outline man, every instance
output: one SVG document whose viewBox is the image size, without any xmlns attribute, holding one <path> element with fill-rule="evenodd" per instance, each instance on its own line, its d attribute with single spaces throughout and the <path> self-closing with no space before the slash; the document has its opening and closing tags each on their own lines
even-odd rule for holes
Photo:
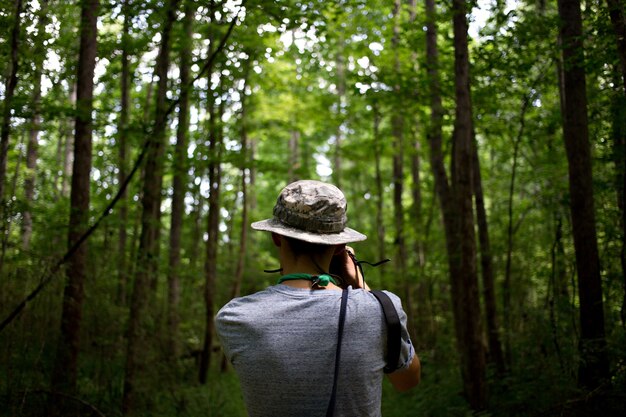
<svg viewBox="0 0 626 417">
<path fill-rule="evenodd" d="M 347 243 L 365 240 L 366 236 L 346 226 L 346 201 L 342 192 L 335 186 L 318 181 L 306 180 L 292 183 L 282 190 L 273 211 L 274 218 L 251 224 L 254 229 L 270 232 L 279 254 L 281 274 L 278 284 L 251 295 L 231 300 L 216 315 L 217 332 L 225 352 L 238 374 L 249 416 L 380 416 L 383 370 L 387 366 L 389 380 L 396 389 L 404 391 L 418 384 L 420 379 L 420 362 L 413 349 L 406 327 L 406 317 L 398 297 L 388 292 L 401 322 L 400 356 L 397 364 L 386 364 L 387 326 L 381 305 L 369 290 L 348 252 Z M 337 350 L 343 292 L 347 297 L 339 355 Z M 339 367 L 335 379 L 335 364 Z"/>
</svg>

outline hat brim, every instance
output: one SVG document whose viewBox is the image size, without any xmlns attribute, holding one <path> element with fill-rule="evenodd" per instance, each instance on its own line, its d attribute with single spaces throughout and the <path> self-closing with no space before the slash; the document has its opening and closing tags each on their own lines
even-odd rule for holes
<svg viewBox="0 0 626 417">
<path fill-rule="evenodd" d="M 342 232 L 334 233 L 321 234 L 309 232 L 287 226 L 275 219 L 268 219 L 252 223 L 251 227 L 256 230 L 274 232 L 281 235 L 293 238 L 312 243 L 331 245 L 335 245 L 361 241 L 366 240 L 368 236 L 347 227 Z"/>
</svg>

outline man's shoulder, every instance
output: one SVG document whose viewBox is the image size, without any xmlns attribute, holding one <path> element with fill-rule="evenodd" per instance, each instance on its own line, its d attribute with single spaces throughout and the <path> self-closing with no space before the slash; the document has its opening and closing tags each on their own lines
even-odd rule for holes
<svg viewBox="0 0 626 417">
<path fill-rule="evenodd" d="M 270 300 L 274 297 L 274 293 L 268 289 L 266 289 L 250 294 L 244 296 L 238 297 L 232 299 L 223 306 L 218 312 L 218 316 L 227 312 L 235 310 L 251 308 L 260 303 L 264 303 L 271 302 Z"/>
<path fill-rule="evenodd" d="M 402 308 L 402 302 L 400 297 L 391 291 L 382 289 L 380 291 L 386 294 L 391 300 L 397 309 L 398 308 Z"/>
<path fill-rule="evenodd" d="M 401 309 L 402 302 L 400 297 L 391 291 L 383 289 L 379 290 L 364 290 L 359 288 L 352 291 L 357 296 L 354 298 L 359 298 L 361 297 L 365 299 L 374 304 L 379 304 L 372 292 L 379 291 L 385 293 L 391 300 L 397 308 L 400 307 Z"/>
</svg>

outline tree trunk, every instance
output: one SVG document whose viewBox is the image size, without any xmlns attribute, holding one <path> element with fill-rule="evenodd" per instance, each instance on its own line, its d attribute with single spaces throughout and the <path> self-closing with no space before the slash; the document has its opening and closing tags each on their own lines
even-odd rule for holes
<svg viewBox="0 0 626 417">
<path fill-rule="evenodd" d="M 341 189 L 342 179 L 342 148 L 345 125 L 346 91 L 345 56 L 344 57 L 345 39 L 341 30 L 338 36 L 338 41 L 336 59 L 337 102 L 337 115 L 338 121 L 335 136 L 335 142 L 333 170 L 333 180 L 334 184 Z"/>
<path fill-rule="evenodd" d="M 508 209 L 507 244 L 505 271 L 502 294 L 503 296 L 503 304 L 505 336 L 505 346 L 506 364 L 510 367 L 512 364 L 512 356 L 510 339 L 513 333 L 512 329 L 511 308 L 511 273 L 513 245 L 513 235 L 514 231 L 513 224 L 513 205 L 515 181 L 517 169 L 517 165 L 520 135 L 519 134 L 514 143 L 510 183 L 509 184 Z"/>
<path fill-rule="evenodd" d="M 60 196 L 61 191 L 60 189 L 60 185 L 62 182 L 62 177 L 61 170 L 59 169 L 62 165 L 64 141 L 65 141 L 65 123 L 63 119 L 59 123 L 58 135 L 55 156 L 55 166 L 53 178 L 54 198 L 55 203 Z"/>
<path fill-rule="evenodd" d="M 578 287 L 580 307 L 581 338 L 579 342 L 580 359 L 579 368 L 579 384 L 590 389 L 595 388 L 609 376 L 609 365 L 605 339 L 602 288 L 595 222 L 591 154 L 588 131 L 586 86 L 581 12 L 579 0 L 558 0 L 559 15 L 563 23 L 560 30 L 563 47 L 565 113 L 563 115 L 563 132 L 568 161 L 569 176 L 570 205 L 578 279 Z"/>
<path fill-rule="evenodd" d="M 242 199 L 241 203 L 242 207 L 242 225 L 240 238 L 239 251 L 237 258 L 237 262 L 233 284 L 230 296 L 231 299 L 239 296 L 243 279 L 246 254 L 248 222 L 248 206 L 247 177 L 245 165 L 242 169 L 241 187 Z"/>
<path fill-rule="evenodd" d="M 192 193 L 194 200 L 190 217 L 193 225 L 190 242 L 189 253 L 190 271 L 196 272 L 200 258 L 200 245 L 202 234 L 202 229 L 201 225 L 202 221 L 203 201 L 200 188 L 201 183 L 205 175 L 204 170 L 195 165 L 193 177 L 198 180 L 199 180 L 196 184 L 195 179 L 192 188 Z M 199 158 L 195 158 L 192 162 L 197 160 L 196 165 L 200 165 Z M 195 156 L 200 156 L 197 147 Z"/>
<path fill-rule="evenodd" d="M 555 238 L 551 250 L 551 268 L 550 283 L 548 289 L 547 304 L 549 308 L 553 343 L 559 362 L 561 370 L 565 371 L 564 363 L 559 341 L 559 331 L 562 327 L 563 319 L 560 317 L 568 313 L 571 309 L 569 305 L 569 300 L 567 286 L 567 270 L 565 262 L 566 257 L 562 240 L 563 235 L 562 230 L 562 221 L 559 207 L 555 211 Z M 565 329 L 563 331 L 567 332 L 569 330 Z"/>
<path fill-rule="evenodd" d="M 465 393 L 473 410 L 483 410 L 486 406 L 486 383 L 484 351 L 482 341 L 476 260 L 476 244 L 472 194 L 472 112 L 470 90 L 468 44 L 466 9 L 466 2 L 461 0 L 453 0 L 454 49 L 455 53 L 455 84 L 456 112 L 454 134 L 452 182 L 455 204 L 458 210 L 457 225 L 457 236 L 460 247 L 460 261 L 461 273 L 458 277 L 459 283 L 459 302 L 463 318 L 461 345 Z"/>
<path fill-rule="evenodd" d="M 0 227 L 4 235 L 5 187 L 9 141 L 11 125 L 11 115 L 13 98 L 18 79 L 18 55 L 22 5 L 22 0 L 14 0 L 14 8 L 15 12 L 13 25 L 10 37 L 10 50 L 9 75 L 6 82 L 4 96 L 2 124 L 0 130 L 0 220 L 2 224 Z"/>
<path fill-rule="evenodd" d="M 169 0 L 166 5 L 166 20 L 163 25 L 161 37 L 161 44 L 156 64 L 156 74 L 159 78 L 157 89 L 155 121 L 145 165 L 142 204 L 141 232 L 135 270 L 135 278 L 132 291 L 130 312 L 122 405 L 123 414 L 127 415 L 135 408 L 136 394 L 135 377 L 143 368 L 141 351 L 146 343 L 145 338 L 145 332 L 143 320 L 149 292 L 152 281 L 156 280 L 158 261 L 158 236 L 160 228 L 160 214 L 161 192 L 165 137 L 167 127 L 166 100 L 169 62 L 170 40 L 171 29 L 176 18 L 176 11 L 179 0 Z"/>
<path fill-rule="evenodd" d="M 298 180 L 299 176 L 298 172 L 300 167 L 299 145 L 300 139 L 300 133 L 295 125 L 291 132 L 289 143 L 289 151 L 288 174 L 288 178 L 290 183 Z"/>
<path fill-rule="evenodd" d="M 385 231 L 383 211 L 384 203 L 384 192 L 382 175 L 381 170 L 381 159 L 382 147 L 380 135 L 380 113 L 378 108 L 378 104 L 374 101 L 373 106 L 373 131 L 375 147 L 375 173 L 376 195 L 376 232 L 378 243 L 378 259 L 386 259 L 385 250 Z M 384 269 L 381 269 L 381 275 L 384 275 Z"/>
<path fill-rule="evenodd" d="M 90 0 L 82 3 L 80 34 L 80 46 L 77 73 L 77 90 L 73 172 L 71 188 L 71 198 L 68 239 L 68 247 L 72 247 L 88 228 L 90 197 L 90 177 L 92 154 L 92 119 L 94 76 L 97 46 L 97 24 L 99 0 Z M 80 341 L 80 332 L 84 294 L 84 282 L 87 271 L 87 246 L 84 242 L 76 251 L 68 263 L 66 271 L 67 281 L 64 292 L 61 322 L 61 334 L 58 342 L 56 358 L 52 375 L 52 389 L 71 395 L 76 391 L 78 358 Z M 65 414 L 65 404 L 57 402 L 52 408 Z"/>
<path fill-rule="evenodd" d="M 394 90 L 396 97 L 399 101 L 392 117 L 392 132 L 394 149 L 393 160 L 393 181 L 394 191 L 393 195 L 394 209 L 395 240 L 397 257 L 396 266 L 397 264 L 396 272 L 398 275 L 398 280 L 403 286 L 405 308 L 408 312 L 412 312 L 412 299 L 410 287 L 406 272 L 406 262 L 407 254 L 404 230 L 404 208 L 402 199 L 404 186 L 404 165 L 403 161 L 404 153 L 404 117 L 400 110 L 402 106 L 400 79 L 401 75 L 400 70 L 399 46 L 401 14 L 401 0 L 394 0 L 394 34 L 392 40 L 392 46 L 394 50 L 394 68 L 396 80 L 394 86 Z M 412 323 L 409 323 L 409 329 L 413 328 Z"/>
<path fill-rule="evenodd" d="M 453 278 L 459 273 L 459 258 L 455 253 L 455 249 L 452 238 L 454 234 L 452 227 L 454 215 L 454 208 L 450 186 L 444 163 L 444 158 L 442 150 L 442 137 L 443 109 L 440 84 L 437 39 L 436 10 L 434 0 L 425 0 L 427 26 L 426 41 L 426 64 L 429 81 L 429 92 L 431 115 L 427 134 L 430 150 L 430 162 L 435 184 L 435 189 L 442 213 L 448 257 L 448 263 L 453 300 L 457 297 L 456 293 L 457 289 Z M 460 315 L 458 311 L 458 305 L 453 302 L 452 305 L 454 313 L 456 334 L 459 334 Z"/>
<path fill-rule="evenodd" d="M 206 384 L 210 366 L 214 327 L 214 313 L 215 290 L 217 271 L 217 255 L 219 232 L 220 191 L 221 185 L 221 157 L 222 129 L 220 121 L 223 110 L 223 100 L 216 115 L 214 101 L 210 100 L 210 118 L 209 179 L 210 187 L 208 220 L 207 225 L 208 239 L 206 244 L 205 273 L 205 290 L 206 322 L 203 348 L 200 359 L 199 380 L 201 384 Z"/>
<path fill-rule="evenodd" d="M 451 299 L 458 350 L 461 354 L 462 321 L 464 318 L 460 309 L 459 298 L 459 287 L 457 280 L 461 273 L 459 246 L 455 245 L 456 240 L 455 225 L 455 219 L 457 215 L 452 192 L 444 164 L 444 158 L 442 150 L 442 132 L 443 110 L 440 85 L 437 38 L 436 11 L 434 0 L 425 0 L 427 25 L 426 42 L 426 64 L 429 81 L 429 93 L 431 113 L 427 136 L 430 149 L 430 162 L 435 184 L 435 189 L 442 213 L 445 236 L 451 292 Z M 465 381 L 464 361 L 461 365 L 462 374 Z"/>
<path fill-rule="evenodd" d="M 8 240 L 11 233 L 11 222 L 7 222 L 4 229 L 4 233 L 1 235 L 0 254 L 0 276 L 3 276 L 3 271 L 4 261 L 8 244 Z M 23 156 L 21 150 L 18 154 L 16 163 L 15 164 L 14 173 L 11 182 L 10 195 L 15 196 L 17 185 L 17 181 Z M 21 137 L 18 147 L 20 149 L 22 148 L 24 140 Z"/>
<path fill-rule="evenodd" d="M 444 165 L 441 144 L 442 109 L 438 70 L 438 55 L 436 37 L 436 22 L 434 1 L 426 0 L 427 24 L 427 67 L 430 80 L 431 120 L 428 134 L 431 151 L 431 166 L 435 179 L 435 187 L 442 210 L 447 247 L 453 309 L 458 350 L 461 356 L 461 366 L 465 395 L 473 409 L 478 410 L 486 408 L 486 388 L 484 355 L 479 318 L 480 314 L 476 265 L 476 254 L 471 182 L 472 174 L 471 139 L 471 101 L 469 91 L 469 65 L 467 41 L 467 25 L 464 2 L 455 0 L 453 4 L 453 17 L 455 41 L 455 67 L 456 117 L 455 122 L 452 173 L 452 188 L 448 183 Z"/>
<path fill-rule="evenodd" d="M 129 52 L 128 53 L 130 39 L 129 32 L 131 18 L 129 8 L 129 0 L 124 0 L 122 7 L 122 11 L 124 18 L 123 29 L 121 41 L 122 54 L 121 55 L 121 83 L 120 87 L 121 103 L 120 115 L 118 123 L 118 183 L 121 184 L 125 181 L 127 176 L 128 130 L 130 107 L 130 91 L 129 87 L 130 77 Z M 119 305 L 125 305 L 127 297 L 126 291 L 128 278 L 127 257 L 126 251 L 127 243 L 128 205 L 127 191 L 125 189 L 118 202 L 119 210 L 118 241 L 117 245 L 118 257 L 118 285 L 117 300 Z"/>
<path fill-rule="evenodd" d="M 214 65 L 212 61 L 207 71 L 209 85 L 207 99 L 207 106 L 209 114 L 209 144 L 208 165 L 209 191 L 207 223 L 207 239 L 205 253 L 204 273 L 205 277 L 204 295 L 205 307 L 205 327 L 203 348 L 201 352 L 198 377 L 201 384 L 206 384 L 210 367 L 214 328 L 214 305 L 217 268 L 217 254 L 219 238 L 219 215 L 221 180 L 221 154 L 222 132 L 221 118 L 223 106 L 223 100 L 219 106 L 220 110 L 216 111 L 215 98 L 218 94 L 211 87 L 211 79 Z M 214 29 L 216 24 L 215 5 L 212 0 L 210 6 L 211 26 L 209 30 L 209 38 L 210 44 L 208 53 L 209 57 L 213 53 L 214 35 Z M 222 86 L 218 86 L 218 92 Z"/>
<path fill-rule="evenodd" d="M 423 200 L 421 190 L 421 144 L 419 138 L 415 130 L 415 125 L 419 122 L 414 118 L 412 131 L 413 147 L 411 154 L 411 169 L 412 183 L 411 192 L 413 203 L 412 209 L 413 215 L 413 223 L 417 231 L 414 246 L 414 250 L 416 258 L 416 270 L 421 272 L 425 263 L 424 254 L 424 245 L 422 223 Z M 409 14 L 410 12 L 409 22 L 413 25 L 415 22 L 417 11 L 417 4 L 416 0 L 409 0 Z M 418 59 L 417 54 L 414 50 L 411 54 L 411 59 L 413 63 L 414 76 L 417 76 L 419 69 L 417 62 Z M 414 90 L 414 96 L 418 98 L 418 92 Z M 422 283 L 420 279 L 420 287 Z"/>
<path fill-rule="evenodd" d="M 506 255 L 505 274 L 503 286 L 503 298 L 504 328 L 506 329 L 505 346 L 505 361 L 509 368 L 512 364 L 512 355 L 510 342 L 510 338 L 514 331 L 512 327 L 512 317 L 511 290 L 513 241 L 515 230 L 513 223 L 513 210 L 515 182 L 517 171 L 519 148 L 524 132 L 525 126 L 525 115 L 532 98 L 529 94 L 523 99 L 520 114 L 520 126 L 517 134 L 513 142 L 513 156 L 509 186 L 508 204 L 507 247 Z"/>
<path fill-rule="evenodd" d="M 249 194 L 247 189 L 250 163 L 247 124 L 247 119 L 246 96 L 245 91 L 248 84 L 248 76 L 251 63 L 251 59 L 244 65 L 246 65 L 243 81 L 244 81 L 241 97 L 241 116 L 240 120 L 241 136 L 242 168 L 241 166 L 241 187 L 242 200 L 241 204 L 242 214 L 242 223 L 238 259 L 231 295 L 231 299 L 239 296 L 243 279 L 246 255 L 246 249 L 248 232 Z"/>
<path fill-rule="evenodd" d="M 249 138 L 249 181 L 248 185 L 249 191 L 249 211 L 252 212 L 256 211 L 257 204 L 255 188 L 256 182 L 256 170 L 255 161 L 257 150 L 257 139 L 253 137 L 254 138 Z"/>
<path fill-rule="evenodd" d="M 421 190 L 421 159 L 420 155 L 421 151 L 421 145 L 416 134 L 413 144 L 413 150 L 411 160 L 411 173 L 413 182 L 412 183 L 411 193 L 413 201 L 413 223 L 416 228 L 417 234 L 414 247 L 415 255 L 417 259 L 416 266 L 418 270 L 422 269 L 425 263 L 424 253 L 423 228 L 422 230 L 423 221 L 422 216 L 423 206 L 423 202 Z"/>
<path fill-rule="evenodd" d="M 624 13 L 624 2 L 619 0 L 607 0 L 610 18 L 616 38 L 616 44 L 618 53 L 622 78 L 622 87 L 626 96 L 626 19 Z"/>
<path fill-rule="evenodd" d="M 626 96 L 617 92 L 612 98 L 611 108 L 612 107 L 611 133 L 613 144 L 613 158 L 615 165 L 615 185 L 616 189 L 617 205 L 619 212 L 619 222 L 621 234 L 621 241 L 620 260 L 622 272 L 622 286 L 623 290 L 622 299 L 622 304 L 620 312 L 622 326 L 626 329 L 626 205 L 625 201 L 626 191 Z"/>
<path fill-rule="evenodd" d="M 41 8 L 39 12 L 37 27 L 37 34 L 34 57 L 33 91 L 31 101 L 33 114 L 32 115 L 26 154 L 26 173 L 24 181 L 24 189 L 25 209 L 23 213 L 22 230 L 22 249 L 28 251 L 30 247 L 30 243 L 32 235 L 32 215 L 31 208 L 34 198 L 36 175 L 36 166 L 38 155 L 38 139 L 41 126 L 41 88 L 43 65 L 45 54 L 45 50 L 44 41 L 47 37 L 45 28 L 48 22 L 47 15 L 47 0 L 41 1 Z"/>
<path fill-rule="evenodd" d="M 180 281 L 179 277 L 181 242 L 184 208 L 184 202 L 188 181 L 187 142 L 187 134 L 189 127 L 189 90 L 188 85 L 190 81 L 191 52 L 193 35 L 193 25 L 195 10 L 191 2 L 185 2 L 184 31 L 180 61 L 180 80 L 181 90 L 179 102 L 179 119 L 177 129 L 177 139 L 174 158 L 173 188 L 169 248 L 168 289 L 168 335 L 171 357 L 176 358 L 179 353 L 178 341 L 179 337 L 179 317 L 178 308 L 180 296 Z"/>
<path fill-rule="evenodd" d="M 616 39 L 617 49 L 619 56 L 621 79 L 621 89 L 623 93 L 620 99 L 614 99 L 613 113 L 614 158 L 616 165 L 616 180 L 618 201 L 618 205 L 620 212 L 620 218 L 622 237 L 620 258 L 621 262 L 623 286 L 623 296 L 621 310 L 621 316 L 622 326 L 626 328 L 626 208 L 624 202 L 626 191 L 626 112 L 625 109 L 626 105 L 626 22 L 623 9 L 623 2 L 616 0 L 607 0 L 611 22 L 615 33 Z"/>
<path fill-rule="evenodd" d="M 65 140 L 63 152 L 63 159 L 61 193 L 61 197 L 67 197 L 69 188 L 69 180 L 73 174 L 72 170 L 73 162 L 73 141 L 74 137 L 72 133 L 71 119 L 67 119 L 65 130 Z M 75 107 L 77 93 L 76 86 L 72 83 L 70 86 L 69 96 L 70 106 Z"/>
<path fill-rule="evenodd" d="M 500 342 L 500 335 L 497 317 L 497 312 L 495 292 L 495 282 L 489 237 L 487 217 L 484 200 L 480 168 L 480 164 L 477 149 L 477 143 L 473 137 L 472 144 L 473 180 L 473 187 L 475 200 L 477 221 L 479 236 L 481 263 L 481 269 L 483 281 L 483 296 L 485 307 L 485 311 L 490 360 L 495 364 L 498 372 L 502 374 L 505 370 L 505 366 L 501 343 Z"/>
</svg>

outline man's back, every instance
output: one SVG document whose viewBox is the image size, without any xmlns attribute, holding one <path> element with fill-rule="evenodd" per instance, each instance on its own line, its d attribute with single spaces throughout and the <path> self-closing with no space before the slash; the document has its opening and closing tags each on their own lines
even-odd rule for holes
<svg viewBox="0 0 626 417">
<path fill-rule="evenodd" d="M 341 292 L 336 290 L 309 290 L 277 285 L 252 295 L 232 300 L 218 312 L 216 319 L 218 333 L 225 351 L 238 374 L 249 416 L 325 416 L 332 388 Z M 386 341 L 386 328 L 380 304 L 368 291 L 350 288 L 342 346 L 335 416 L 379 416 Z M 407 334 L 403 334 L 402 350 L 399 363 L 406 366 L 414 356 Z M 402 310 L 400 300 L 394 295 L 390 295 L 406 329 L 406 316 Z"/>
</svg>

